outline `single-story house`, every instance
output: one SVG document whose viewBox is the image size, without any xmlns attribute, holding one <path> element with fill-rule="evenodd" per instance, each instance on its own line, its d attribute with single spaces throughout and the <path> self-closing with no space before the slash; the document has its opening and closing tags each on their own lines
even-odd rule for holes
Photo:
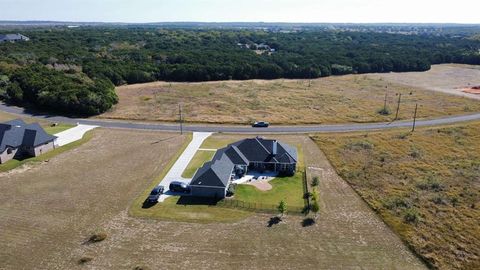
<svg viewBox="0 0 480 270">
<path fill-rule="evenodd" d="M 250 170 L 263 172 L 264 171 L 271 171 L 276 172 L 282 175 L 295 175 L 298 156 L 296 148 L 282 142 L 275 140 L 257 137 L 242 140 L 231 144 L 224 148 L 217 150 L 212 160 L 206 163 L 199 169 L 198 169 L 190 183 L 191 192 L 192 196 L 223 198 L 225 197 L 229 186 L 233 177 L 242 177 Z"/>
<path fill-rule="evenodd" d="M 0 34 L 0 43 L 3 42 L 10 42 L 23 41 L 27 41 L 31 40 L 27 37 L 21 34 Z"/>
<path fill-rule="evenodd" d="M 37 123 L 27 124 L 23 121 L 18 119 L 2 123 L 0 123 L 0 164 L 4 163 L 14 158 L 31 157 L 35 157 L 47 152 L 55 148 L 55 141 L 57 137 L 49 134 Z"/>
</svg>

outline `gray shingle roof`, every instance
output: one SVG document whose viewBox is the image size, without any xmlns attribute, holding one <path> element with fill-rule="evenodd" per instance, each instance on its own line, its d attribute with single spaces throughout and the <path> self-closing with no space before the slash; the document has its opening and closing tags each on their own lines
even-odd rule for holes
<svg viewBox="0 0 480 270">
<path fill-rule="evenodd" d="M 197 172 L 189 185 L 211 186 L 218 187 L 227 187 L 234 165 L 229 158 L 225 154 L 221 158 L 215 161 L 211 161 L 204 164 Z"/>
<path fill-rule="evenodd" d="M 38 123 L 26 124 L 23 120 L 17 119 L 1 123 L 0 124 L 0 152 L 4 152 L 8 145 L 10 147 L 17 148 L 21 146 L 30 146 L 35 147 L 42 144 L 47 143 L 56 139 L 57 137 L 51 135 L 45 132 L 45 131 Z"/>
<path fill-rule="evenodd" d="M 297 150 L 289 145 L 276 140 L 266 139 L 257 137 L 242 140 L 229 145 L 225 148 L 220 149 L 221 153 L 225 153 L 232 161 L 235 164 L 239 165 L 244 163 L 237 163 L 237 158 L 235 157 L 235 153 L 240 153 L 244 157 L 243 161 L 247 164 L 250 162 L 268 162 L 291 163 L 297 162 Z M 273 156 L 273 145 L 276 141 L 277 145 L 277 154 Z M 220 155 L 215 155 L 213 160 L 222 156 Z"/>
</svg>

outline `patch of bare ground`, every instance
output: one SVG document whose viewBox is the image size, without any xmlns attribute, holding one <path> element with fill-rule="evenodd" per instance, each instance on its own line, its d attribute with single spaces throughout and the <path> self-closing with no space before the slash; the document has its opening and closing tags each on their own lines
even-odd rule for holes
<svg viewBox="0 0 480 270">
<path fill-rule="evenodd" d="M 180 83 L 158 82 L 117 87 L 119 102 L 113 109 L 99 116 L 100 118 L 125 119 L 148 121 L 176 121 L 178 117 L 178 104 L 182 104 L 185 121 L 196 123 L 248 124 L 255 120 L 264 120 L 276 124 L 352 123 L 390 121 L 395 115 L 382 115 L 377 112 L 383 107 L 386 92 L 387 94 L 387 104 L 391 112 L 396 110 L 398 94 L 402 93 L 402 103 L 398 119 L 411 119 L 416 102 L 420 105 L 419 118 L 428 118 L 480 111 L 480 102 L 463 97 L 422 89 L 423 73 L 418 73 L 418 82 L 413 83 L 408 79 L 411 73 L 335 76 L 310 80 L 289 80 L 285 79 L 271 80 L 228 81 L 195 83 Z M 447 85 L 457 78 L 455 73 L 442 79 L 441 85 Z M 472 84 L 479 79 L 474 76 L 464 78 Z M 480 70 L 457 68 L 461 73 L 465 70 L 478 73 Z M 403 79 L 398 82 L 388 76 Z M 439 68 L 434 66 L 433 71 Z"/>
<path fill-rule="evenodd" d="M 389 82 L 402 84 L 408 86 L 421 88 L 438 92 L 462 96 L 474 99 L 480 99 L 480 94 L 465 92 L 464 89 L 468 89 L 472 87 L 480 85 L 480 67 L 478 66 L 463 65 L 457 64 L 443 64 L 441 65 L 433 65 L 430 71 L 422 72 L 391 73 L 383 74 L 372 74 L 367 76 L 374 78 L 382 78 Z M 469 106 L 466 103 L 465 106 Z"/>
<path fill-rule="evenodd" d="M 267 191 L 272 189 L 272 188 L 271 184 L 267 181 L 256 181 L 247 183 L 246 184 L 254 186 L 258 189 L 262 191 Z"/>
</svg>

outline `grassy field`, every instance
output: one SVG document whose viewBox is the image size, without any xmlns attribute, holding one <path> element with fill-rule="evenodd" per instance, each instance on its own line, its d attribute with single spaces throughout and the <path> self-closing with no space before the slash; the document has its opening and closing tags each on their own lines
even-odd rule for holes
<svg viewBox="0 0 480 270">
<path fill-rule="evenodd" d="M 419 129 L 414 133 L 403 131 L 376 132 L 365 134 L 349 134 L 319 135 L 314 137 L 318 145 L 326 154 L 338 172 L 383 219 L 405 242 L 434 267 L 442 269 L 480 269 L 480 263 L 480 127 L 480 122 L 474 122 L 457 126 Z"/>
<path fill-rule="evenodd" d="M 182 174 L 182 177 L 187 178 L 192 178 L 197 170 L 199 168 L 206 162 L 211 160 L 213 157 L 215 153 L 214 151 L 210 151 L 198 150 L 190 162 L 185 170 Z"/>
<path fill-rule="evenodd" d="M 130 269 L 157 266 L 168 269 L 224 268 L 247 269 L 426 269 L 418 260 L 347 185 L 338 177 L 314 143 L 306 136 L 282 135 L 277 138 L 293 144 L 301 142 L 308 164 L 318 172 L 325 172 L 319 187 L 322 209 L 315 224 L 305 227 L 301 216 L 287 216 L 281 224 L 269 225 L 271 216 L 248 213 L 248 217 L 236 222 L 208 224 L 135 217 L 128 214 L 129 204 L 152 185 L 152 180 L 162 174 L 189 138 L 170 133 L 122 130 L 96 129 L 92 139 L 74 150 L 57 155 L 48 162 L 28 169 L 1 173 L 0 220 L 0 260 L 2 269 Z M 101 231 L 108 236 L 103 242 L 89 244 L 85 243 L 92 233 Z M 89 256 L 92 260 L 84 264 L 78 264 L 78 260 Z M 210 209 L 203 209 L 198 215 Z"/>
<path fill-rule="evenodd" d="M 184 119 L 188 122 L 245 124 L 257 120 L 265 120 L 275 124 L 301 124 L 391 121 L 395 115 L 382 115 L 377 112 L 383 107 L 386 92 L 389 110 L 394 114 L 397 105 L 398 93 L 402 93 L 402 103 L 398 119 L 412 119 L 415 103 L 419 104 L 419 117 L 424 118 L 467 113 L 480 111 L 480 103 L 466 98 L 397 83 L 374 75 L 348 75 L 311 80 L 311 85 L 308 80 L 288 80 L 284 79 L 267 81 L 263 80 L 213 82 L 195 83 L 178 83 L 158 82 L 118 87 L 119 103 L 110 111 L 98 117 L 105 118 L 145 120 L 174 121 L 178 120 L 178 103 L 183 105 Z M 450 76 L 444 75 L 451 81 L 458 80 L 462 73 L 458 72 Z"/>
</svg>

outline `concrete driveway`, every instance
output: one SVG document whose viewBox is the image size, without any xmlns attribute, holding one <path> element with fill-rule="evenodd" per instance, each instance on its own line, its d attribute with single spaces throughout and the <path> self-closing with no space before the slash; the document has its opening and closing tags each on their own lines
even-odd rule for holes
<svg viewBox="0 0 480 270">
<path fill-rule="evenodd" d="M 209 132 L 194 132 L 193 135 L 192 140 L 184 151 L 181 155 L 176 161 L 169 171 L 159 184 L 165 187 L 165 194 L 161 195 L 158 202 L 163 202 L 167 198 L 175 194 L 169 191 L 169 186 L 172 181 L 180 181 L 189 184 L 191 179 L 181 177 L 182 174 L 206 138 L 213 134 Z"/>
<path fill-rule="evenodd" d="M 63 146 L 70 143 L 82 139 L 85 133 L 99 126 L 77 124 L 77 126 L 61 132 L 60 132 L 54 135 L 58 137 L 56 140 L 56 145 L 59 146 Z"/>
</svg>

